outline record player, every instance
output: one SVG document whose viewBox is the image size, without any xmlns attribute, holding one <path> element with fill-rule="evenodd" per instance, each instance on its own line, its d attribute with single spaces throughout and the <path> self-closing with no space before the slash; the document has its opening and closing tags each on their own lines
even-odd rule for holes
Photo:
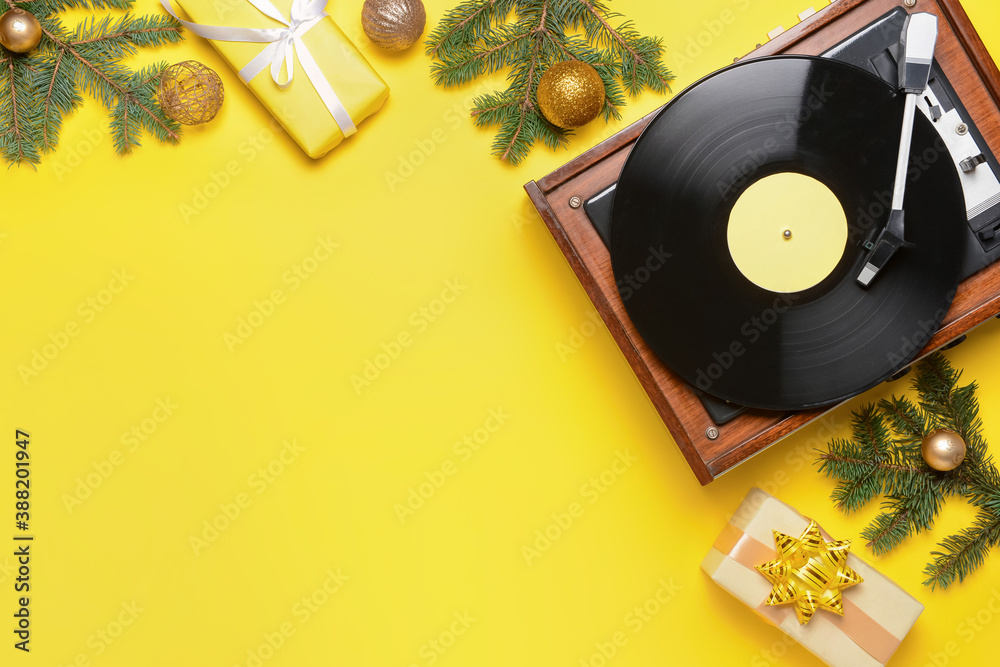
<svg viewBox="0 0 1000 667">
<path fill-rule="evenodd" d="M 838 0 L 729 66 L 691 86 L 661 108 L 525 189 L 702 485 L 855 395 L 906 372 L 910 363 L 934 350 L 960 342 L 969 331 L 1000 312 L 1000 75 L 958 0 Z M 808 192 L 810 212 L 826 197 L 843 216 L 801 221 L 802 211 L 779 215 L 776 192 Z M 932 59 L 921 56 L 914 37 L 924 18 L 937 25 Z M 923 82 L 917 87 L 901 85 L 916 69 Z M 758 252 L 763 234 L 768 251 Z"/>
</svg>

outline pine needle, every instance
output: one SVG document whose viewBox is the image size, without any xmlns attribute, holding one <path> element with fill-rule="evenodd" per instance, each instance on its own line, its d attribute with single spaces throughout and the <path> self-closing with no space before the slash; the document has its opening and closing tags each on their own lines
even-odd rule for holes
<svg viewBox="0 0 1000 667">
<path fill-rule="evenodd" d="M 56 149 L 64 118 L 83 103 L 83 93 L 94 97 L 109 111 L 113 143 L 121 155 L 139 144 L 144 130 L 162 141 L 173 143 L 179 139 L 180 124 L 164 116 L 156 98 L 157 77 L 166 64 L 162 63 L 134 72 L 121 63 L 123 59 L 135 54 L 139 48 L 152 47 L 182 40 L 179 24 L 170 16 L 135 16 L 129 13 L 119 17 L 89 17 L 71 31 L 65 30 L 56 13 L 72 8 L 126 10 L 132 9 L 132 0 L 32 0 L 28 2 L 0 0 L 0 6 L 19 7 L 35 15 L 42 27 L 42 40 L 30 54 L 19 55 L 0 50 L 0 150 L 8 164 L 38 164 L 42 154 Z"/>
<path fill-rule="evenodd" d="M 567 145 L 571 132 L 553 125 L 545 119 L 537 105 L 537 87 L 542 74 L 555 63 L 570 60 L 580 60 L 594 67 L 604 84 L 605 92 L 601 113 L 605 121 L 621 119 L 621 108 L 626 104 L 625 93 L 633 97 L 646 88 L 665 93 L 673 76 L 662 63 L 663 48 L 660 39 L 641 36 L 630 21 L 621 21 L 616 27 L 611 24 L 622 17 L 609 12 L 604 2 L 584 0 L 465 0 L 446 13 L 426 41 L 426 53 L 435 59 L 431 66 L 431 77 L 438 86 L 464 85 L 483 75 L 509 70 L 507 89 L 478 97 L 470 113 L 476 125 L 498 127 L 491 151 L 502 160 L 518 165 L 528 154 L 532 146 L 539 141 L 552 149 Z"/>
<path fill-rule="evenodd" d="M 918 394 L 918 404 L 903 396 L 881 401 L 878 407 L 866 405 L 854 416 L 852 440 L 834 439 L 819 457 L 819 471 L 839 481 L 832 494 L 835 504 L 846 512 L 855 511 L 879 495 L 884 495 L 881 513 L 860 533 L 877 555 L 889 552 L 912 534 L 931 529 L 948 496 L 960 495 L 980 510 L 971 526 L 943 539 L 925 570 L 925 586 L 946 588 L 953 583 L 962 581 L 984 562 L 990 550 L 1000 545 L 1000 477 L 983 439 L 975 382 L 959 387 L 960 374 L 941 353 L 935 353 L 919 364 L 912 385 Z M 924 437 L 936 429 L 955 430 L 967 444 L 966 458 L 958 468 L 947 473 L 934 470 L 925 463 L 919 450 Z"/>
</svg>

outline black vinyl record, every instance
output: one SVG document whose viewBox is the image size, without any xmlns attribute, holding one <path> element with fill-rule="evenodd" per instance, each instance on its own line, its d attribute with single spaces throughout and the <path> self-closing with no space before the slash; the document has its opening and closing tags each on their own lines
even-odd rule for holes
<svg viewBox="0 0 1000 667">
<path fill-rule="evenodd" d="M 615 279 L 628 314 L 653 353 L 686 381 L 713 396 L 752 407 L 780 410 L 812 408 L 844 400 L 876 385 L 905 366 L 937 330 L 954 296 L 964 255 L 966 217 L 962 189 L 953 161 L 929 119 L 917 112 L 905 200 L 905 239 L 915 247 L 900 249 L 866 290 L 855 282 L 868 254 L 864 244 L 874 240 L 887 221 L 902 125 L 903 96 L 882 80 L 854 66 L 817 57 L 779 56 L 738 63 L 701 80 L 666 105 L 640 136 L 626 161 L 614 195 L 610 248 Z M 842 205 L 849 225 L 846 249 L 833 271 L 813 287 L 792 294 L 769 291 L 748 280 L 734 262 L 726 239 L 730 212 L 742 193 L 761 177 L 793 171 L 826 184 Z"/>
</svg>

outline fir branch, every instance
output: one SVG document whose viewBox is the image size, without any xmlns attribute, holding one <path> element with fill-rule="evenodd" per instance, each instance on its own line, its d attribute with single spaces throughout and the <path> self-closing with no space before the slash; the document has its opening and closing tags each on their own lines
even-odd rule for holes
<svg viewBox="0 0 1000 667">
<path fill-rule="evenodd" d="M 518 100 L 514 99 L 507 93 L 498 93 L 494 92 L 475 98 L 471 114 L 477 126 L 501 125 L 505 116 L 520 104 Z"/>
<path fill-rule="evenodd" d="M 533 36 L 523 25 L 513 29 L 500 31 L 500 35 L 491 37 L 483 47 L 468 48 L 454 51 L 449 57 L 443 57 L 440 62 L 433 64 L 431 70 L 435 84 L 449 86 L 464 84 L 485 73 L 492 73 L 504 67 L 504 50 L 517 46 L 519 42 Z"/>
<path fill-rule="evenodd" d="M 538 115 L 533 113 L 538 74 L 537 70 L 540 63 L 545 39 L 549 0 L 542 0 L 539 14 L 531 32 L 532 40 L 530 60 L 519 74 L 524 81 L 523 89 L 518 106 L 514 107 L 516 115 L 505 121 L 492 147 L 494 154 L 498 154 L 500 159 L 517 164 L 525 157 L 533 142 L 536 132 L 528 131 L 537 129 Z"/>
<path fill-rule="evenodd" d="M 51 72 L 44 76 L 49 82 L 45 92 L 42 128 L 42 147 L 44 151 L 52 150 L 55 146 L 54 141 L 50 139 L 50 135 L 57 135 L 61 127 L 63 117 L 83 101 L 82 99 L 65 80 L 72 78 L 71 67 L 63 66 L 63 58 L 66 50 L 61 48 L 51 62 Z"/>
<path fill-rule="evenodd" d="M 73 46 L 80 46 L 93 43 L 104 43 L 106 48 L 121 48 L 121 56 L 130 55 L 135 52 L 135 47 L 157 46 L 170 42 L 181 41 L 176 23 L 170 16 L 137 17 L 127 14 L 113 22 L 110 17 L 105 17 L 98 25 L 92 18 L 90 23 L 85 22 L 79 26 L 70 41 Z"/>
<path fill-rule="evenodd" d="M 893 431 L 899 435 L 910 438 L 921 438 L 930 431 L 927 421 L 921 414 L 916 406 L 908 399 L 904 397 L 898 398 L 893 396 L 891 400 L 883 399 L 879 404 L 880 409 L 889 419 Z"/>
<path fill-rule="evenodd" d="M 445 15 L 425 42 L 427 55 L 432 56 L 431 75 L 436 85 L 449 86 L 465 84 L 480 76 L 509 68 L 507 89 L 478 97 L 470 113 L 476 126 L 495 126 L 499 127 L 491 151 L 502 160 L 517 164 L 526 157 L 534 143 L 539 141 L 552 148 L 567 145 L 571 132 L 553 125 L 543 117 L 536 101 L 539 80 L 547 69 L 558 62 L 578 60 L 592 66 L 603 81 L 605 92 L 600 111 L 605 120 L 620 119 L 626 91 L 633 96 L 647 87 L 659 92 L 667 91 L 672 76 L 662 63 L 662 46 L 659 40 L 640 36 L 629 20 L 614 28 L 608 20 L 615 18 L 599 0 L 464 0 Z"/>
<path fill-rule="evenodd" d="M 625 22 L 617 29 L 613 28 L 589 0 L 577 0 L 596 20 L 603 30 L 603 38 L 619 55 L 622 65 L 622 73 L 626 88 L 630 94 L 637 94 L 645 84 L 657 92 L 669 90 L 669 80 L 673 78 L 658 60 L 662 50 L 661 41 L 638 37 L 631 22 Z"/>
<path fill-rule="evenodd" d="M 446 52 L 448 48 L 457 45 L 475 43 L 485 35 L 494 22 L 504 17 L 511 11 L 514 0 L 467 0 L 448 12 L 428 38 L 426 54 L 436 58 Z"/>
<path fill-rule="evenodd" d="M 876 555 L 881 555 L 889 551 L 910 535 L 932 527 L 936 516 L 943 504 L 945 495 L 940 486 L 927 476 L 913 478 L 914 483 L 907 494 L 897 496 L 889 495 L 883 503 L 883 511 L 861 532 L 861 537 L 867 540 L 867 546 L 872 547 Z"/>
<path fill-rule="evenodd" d="M 12 54 L 4 49 L 0 49 L 0 64 L 3 70 L 1 75 L 3 83 L 0 92 L 4 94 L 0 107 L 0 116 L 6 129 L 0 136 L 0 150 L 8 162 L 25 162 L 36 165 L 40 159 L 36 146 L 30 139 L 37 124 L 37 118 L 31 103 L 32 93 L 30 87 L 29 74 L 21 62 L 23 57 Z"/>
<path fill-rule="evenodd" d="M 989 550 L 1000 545 L 1000 476 L 987 449 L 983 436 L 975 382 L 959 388 L 960 374 L 941 353 L 934 353 L 919 365 L 912 384 L 920 397 L 916 404 L 904 397 L 881 401 L 877 412 L 871 404 L 855 414 L 853 440 L 834 439 L 819 457 L 820 471 L 839 480 L 832 496 L 838 506 L 847 511 L 857 509 L 880 493 L 885 495 L 882 510 L 861 533 L 878 556 L 892 550 L 910 535 L 931 528 L 948 496 L 961 495 L 980 510 L 972 525 L 944 539 L 925 570 L 925 585 L 946 588 L 953 583 L 960 582 L 984 562 Z M 931 469 L 921 457 L 922 439 L 939 427 L 954 430 L 966 442 L 966 458 L 954 471 L 943 472 Z M 888 435 L 886 421 L 896 436 L 895 441 Z"/>
<path fill-rule="evenodd" d="M 834 476 L 844 480 L 835 489 L 831 497 L 837 506 L 847 512 L 856 510 L 885 490 L 885 481 L 906 470 L 905 466 L 898 465 L 889 455 L 890 434 L 883 418 L 873 403 L 862 406 L 860 414 L 855 414 L 853 421 L 853 431 L 854 441 L 836 440 L 831 443 L 828 453 L 821 454 L 820 472 L 825 472 L 828 477 Z"/>
<path fill-rule="evenodd" d="M 118 154 L 128 153 L 134 145 L 138 145 L 138 126 L 142 125 L 155 132 L 160 139 L 174 143 L 179 139 L 177 123 L 167 118 L 158 107 L 154 108 L 154 102 L 148 94 L 143 95 L 137 90 L 131 87 L 127 79 L 119 69 L 113 66 L 100 67 L 98 61 L 89 58 L 79 50 L 71 46 L 67 46 L 67 52 L 79 61 L 84 69 L 84 78 L 92 92 L 101 99 L 105 106 L 113 109 L 113 120 L 111 125 L 113 140 Z M 133 113 L 135 117 L 129 119 L 129 112 Z"/>
<path fill-rule="evenodd" d="M 115 146 L 120 154 L 139 144 L 140 131 L 147 130 L 162 141 L 174 143 L 179 139 L 179 124 L 165 116 L 157 103 L 154 78 L 163 68 L 162 64 L 135 73 L 120 62 L 143 47 L 153 47 L 181 40 L 180 25 L 170 16 L 135 16 L 129 13 L 117 18 L 107 17 L 86 19 L 71 32 L 66 31 L 53 15 L 60 10 L 76 8 L 131 9 L 132 0 L 31 0 L 27 2 L 3 1 L 10 7 L 19 6 L 39 18 L 43 39 L 33 52 L 25 56 L 4 55 L 3 60 L 10 81 L 31 83 L 0 89 L 0 129 L 4 158 L 10 163 L 38 163 L 38 152 L 55 149 L 64 118 L 82 103 L 81 91 L 94 96 L 111 112 L 111 128 Z M 21 113 L 22 108 L 34 110 L 29 114 Z M 2 113 L 11 109 L 18 113 Z"/>
<path fill-rule="evenodd" d="M 971 527 L 963 529 L 956 535 L 948 536 L 939 546 L 946 551 L 931 551 L 934 561 L 923 570 L 928 577 L 923 583 L 930 586 L 932 590 L 938 586 L 946 588 L 957 580 L 959 583 L 974 570 L 983 564 L 989 551 L 1000 544 L 1000 517 L 996 513 L 984 511 L 978 514 Z"/>
</svg>

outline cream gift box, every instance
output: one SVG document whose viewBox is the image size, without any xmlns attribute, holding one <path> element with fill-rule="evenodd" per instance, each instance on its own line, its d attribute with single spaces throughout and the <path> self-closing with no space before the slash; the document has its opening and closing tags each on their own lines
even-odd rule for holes
<svg viewBox="0 0 1000 667">
<path fill-rule="evenodd" d="M 840 667 L 878 667 L 887 663 L 923 610 L 923 605 L 882 574 L 853 554 L 847 555 L 847 565 L 862 577 L 863 582 L 842 590 L 844 616 L 839 616 L 823 608 L 816 612 L 807 624 L 801 625 L 791 604 L 772 606 L 764 604 L 775 586 L 754 567 L 776 559 L 774 531 L 796 536 L 802 535 L 811 522 L 794 509 L 759 489 L 751 490 L 719 536 L 702 563 L 703 570 L 717 583 L 769 622 L 775 625 L 829 665 Z"/>
</svg>

